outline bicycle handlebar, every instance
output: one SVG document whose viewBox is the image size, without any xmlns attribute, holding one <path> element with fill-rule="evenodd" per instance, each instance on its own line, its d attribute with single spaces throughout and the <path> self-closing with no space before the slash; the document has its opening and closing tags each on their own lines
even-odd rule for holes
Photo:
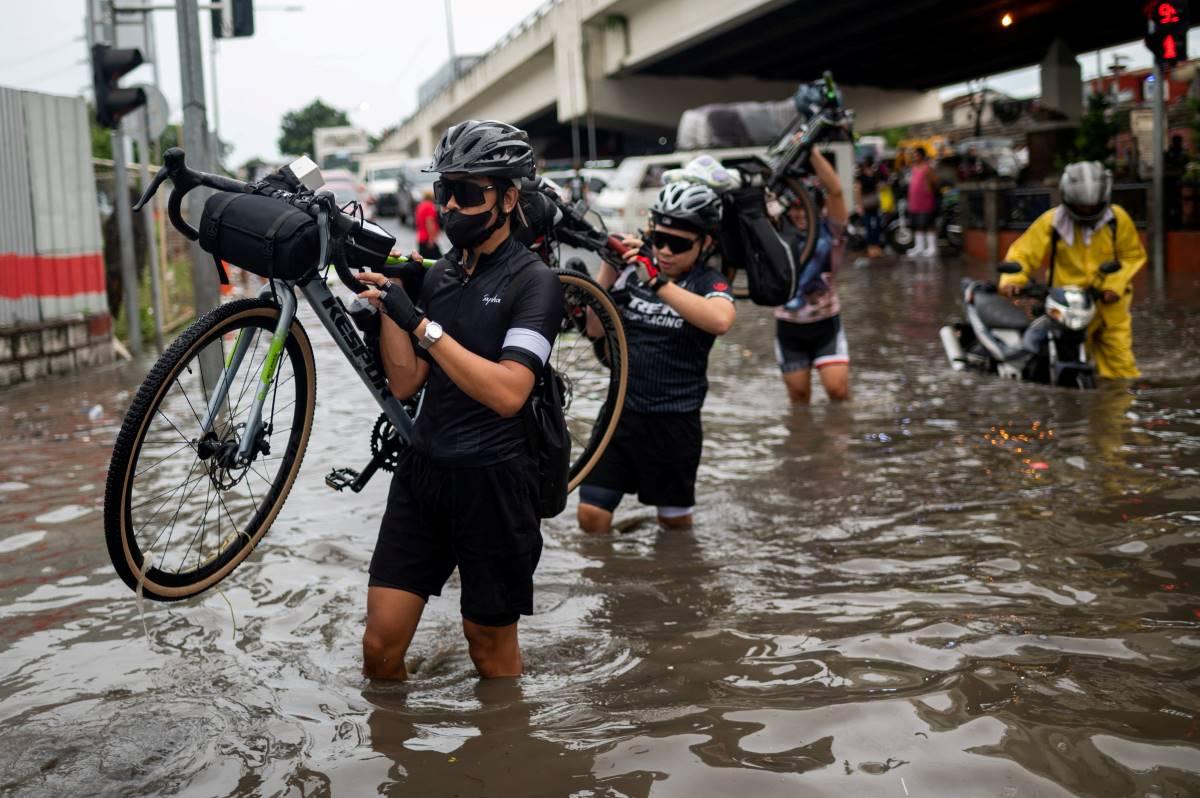
<svg viewBox="0 0 1200 798">
<path fill-rule="evenodd" d="M 199 234 L 182 216 L 181 205 L 183 197 L 195 187 L 204 186 L 218 190 L 244 193 L 250 190 L 249 185 L 241 181 L 223 176 L 196 171 L 187 167 L 184 150 L 178 148 L 170 148 L 163 155 L 163 165 L 133 207 L 133 211 L 139 211 L 154 195 L 163 182 L 169 178 L 174 185 L 168 201 L 168 214 L 172 223 L 184 236 L 193 241 L 198 240 Z"/>
</svg>

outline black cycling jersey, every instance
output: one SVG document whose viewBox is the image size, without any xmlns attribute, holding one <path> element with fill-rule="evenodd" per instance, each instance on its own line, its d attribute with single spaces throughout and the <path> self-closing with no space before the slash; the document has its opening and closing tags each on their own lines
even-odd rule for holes
<svg viewBox="0 0 1200 798">
<path fill-rule="evenodd" d="M 491 255 L 482 255 L 469 277 L 459 265 L 460 251 L 453 250 L 427 273 L 418 303 L 430 320 L 437 321 L 454 340 L 473 353 L 492 361 L 513 360 L 538 374 L 547 360 L 563 315 L 562 291 L 556 275 L 534 254 L 509 237 Z M 504 461 L 527 451 L 527 439 L 522 417 L 504 418 L 463 392 L 445 373 L 428 351 L 416 347 L 417 355 L 431 363 L 424 400 L 416 422 L 413 447 L 440 465 L 455 467 L 485 466 Z M 526 280 L 520 296 L 506 296 L 506 289 L 516 274 L 531 267 L 540 273 Z"/>
<path fill-rule="evenodd" d="M 629 373 L 625 408 L 640 413 L 683 413 L 699 409 L 704 403 L 708 385 L 706 374 L 708 358 L 716 336 L 688 323 L 645 284 L 635 283 L 631 289 L 622 290 L 633 269 L 629 266 L 613 286 L 628 343 Z M 677 282 L 680 287 L 704 297 L 718 296 L 733 301 L 728 282 L 718 271 L 710 267 L 696 267 Z"/>
</svg>

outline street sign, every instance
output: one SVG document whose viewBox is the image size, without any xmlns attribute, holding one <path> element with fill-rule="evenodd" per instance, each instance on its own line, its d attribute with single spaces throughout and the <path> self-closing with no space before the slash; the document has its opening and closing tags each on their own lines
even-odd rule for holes
<svg viewBox="0 0 1200 798">
<path fill-rule="evenodd" d="M 166 99 L 162 92 L 150 84 L 142 84 L 131 88 L 143 90 L 146 98 L 146 106 L 149 117 L 149 129 L 146 137 L 151 140 L 157 140 L 165 131 L 168 125 L 169 107 Z M 131 113 L 121 118 L 121 127 L 123 132 L 136 140 L 139 136 L 145 116 L 143 113 Z"/>
<path fill-rule="evenodd" d="M 1187 34 L 1190 23 L 1189 0 L 1151 0 L 1143 6 L 1144 13 L 1148 21 L 1148 30 L 1145 42 L 1158 64 L 1168 67 L 1187 60 Z"/>
</svg>

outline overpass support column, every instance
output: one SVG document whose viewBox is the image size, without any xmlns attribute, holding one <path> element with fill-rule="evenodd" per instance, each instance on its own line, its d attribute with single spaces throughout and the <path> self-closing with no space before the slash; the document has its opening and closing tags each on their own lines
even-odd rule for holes
<svg viewBox="0 0 1200 798">
<path fill-rule="evenodd" d="M 1075 55 L 1062 39 L 1055 39 L 1041 64 L 1041 101 L 1046 105 L 1062 112 L 1072 121 L 1081 120 L 1083 109 L 1083 90 L 1081 70 Z"/>
</svg>

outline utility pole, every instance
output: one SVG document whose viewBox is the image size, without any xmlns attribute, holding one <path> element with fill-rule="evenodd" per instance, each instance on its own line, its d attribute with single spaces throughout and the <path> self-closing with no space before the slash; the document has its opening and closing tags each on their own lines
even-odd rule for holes
<svg viewBox="0 0 1200 798">
<path fill-rule="evenodd" d="M 451 0 L 445 0 L 444 5 L 445 9 L 446 29 L 452 82 L 457 80 L 459 76 L 458 63 L 456 56 L 453 30 Z"/>
<path fill-rule="evenodd" d="M 1153 194 L 1151 206 L 1152 211 L 1151 228 L 1153 276 L 1156 291 L 1161 295 L 1165 282 L 1165 215 L 1164 210 L 1165 190 L 1164 172 L 1165 164 L 1163 143 L 1165 123 L 1165 73 L 1161 63 L 1156 62 L 1154 70 L 1154 86 L 1152 139 L 1153 153 Z"/>
<path fill-rule="evenodd" d="M 190 167 L 202 171 L 212 171 L 207 144 L 208 140 L 201 42 L 197 0 L 178 0 L 176 17 L 179 43 L 184 123 L 184 144 Z M 198 242 L 192 242 L 194 304 L 197 316 L 219 305 L 219 290 L 216 272 L 211 263 L 211 257 L 200 248 Z M 195 189 L 188 195 L 188 210 L 194 227 L 199 225 L 200 209 L 209 192 L 204 189 Z"/>
</svg>

